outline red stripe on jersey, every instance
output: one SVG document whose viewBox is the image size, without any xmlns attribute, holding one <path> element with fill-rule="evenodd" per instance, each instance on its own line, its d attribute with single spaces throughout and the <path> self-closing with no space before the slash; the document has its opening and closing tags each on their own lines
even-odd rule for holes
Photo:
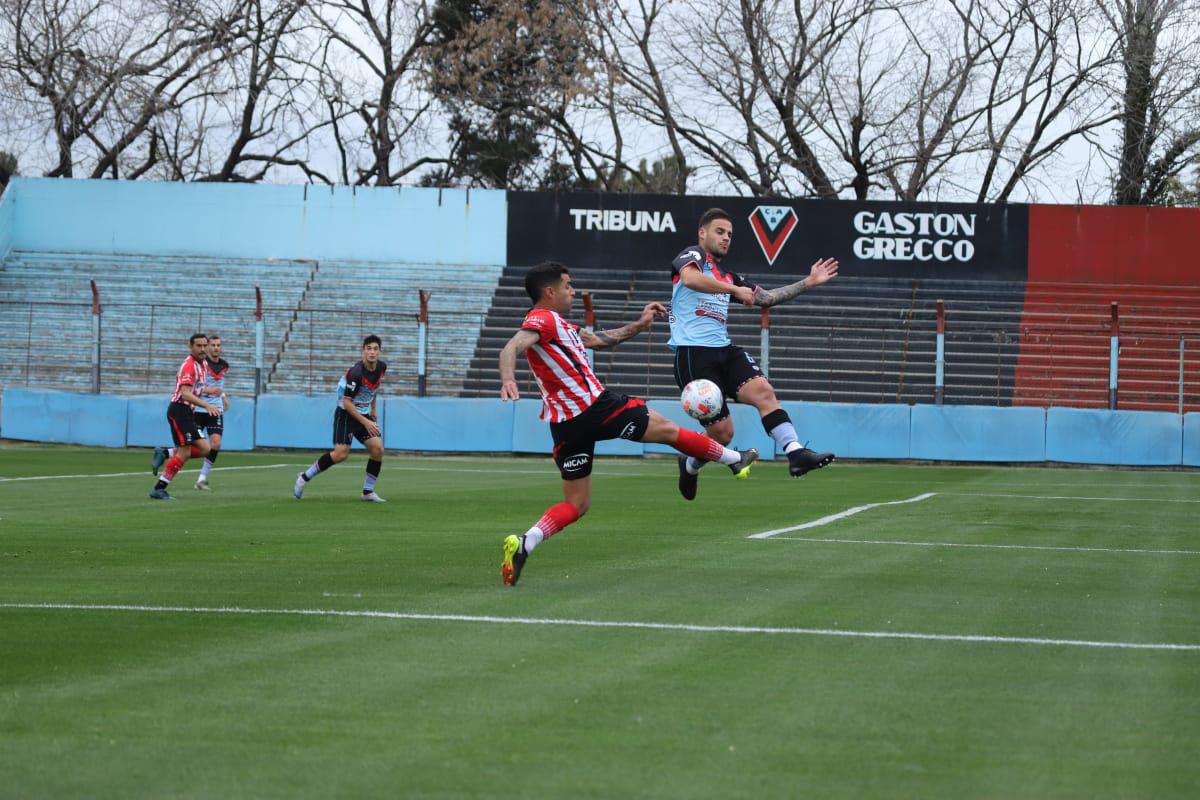
<svg viewBox="0 0 1200 800">
<path fill-rule="evenodd" d="M 172 402 L 184 402 L 181 397 L 181 390 L 184 385 L 190 385 L 193 394 L 197 393 L 204 384 L 207 373 L 206 367 L 202 362 L 198 362 L 189 355 L 182 363 L 177 373 L 175 391 L 172 397 Z M 187 403 L 194 408 L 195 404 Z"/>
<path fill-rule="evenodd" d="M 543 399 L 542 419 L 551 422 L 560 422 L 577 416 L 591 406 L 603 391 L 603 387 L 593 373 L 576 327 L 553 311 L 535 308 L 528 313 L 522 328 L 538 333 L 539 341 L 526 351 L 527 360 L 539 385 Z"/>
</svg>

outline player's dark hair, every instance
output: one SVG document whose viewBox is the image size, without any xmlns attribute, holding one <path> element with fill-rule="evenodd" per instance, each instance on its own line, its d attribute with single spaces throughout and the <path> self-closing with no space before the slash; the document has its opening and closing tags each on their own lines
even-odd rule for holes
<svg viewBox="0 0 1200 800">
<path fill-rule="evenodd" d="M 195 341 L 202 338 L 207 340 L 207 335 L 203 333 L 195 333 L 190 336 L 189 341 L 189 346 L 194 345 Z"/>
<path fill-rule="evenodd" d="M 382 342 L 379 336 L 372 334 L 365 337 L 363 341 L 362 346 L 364 348 L 370 344 L 374 343 L 375 344 L 382 348 Z"/>
<path fill-rule="evenodd" d="M 543 288 L 555 286 L 560 282 L 562 275 L 569 274 L 567 267 L 562 263 L 551 261 L 547 261 L 538 264 L 530 269 L 526 274 L 524 281 L 526 292 L 535 304 L 541 299 Z"/>
<path fill-rule="evenodd" d="M 216 340 L 220 340 L 221 338 L 220 334 L 212 333 L 206 337 L 210 341 Z"/>
<path fill-rule="evenodd" d="M 713 207 L 707 210 L 701 217 L 698 224 L 699 229 L 705 227 L 715 220 L 723 219 L 732 223 L 732 219 L 730 215 L 722 209 Z"/>
</svg>

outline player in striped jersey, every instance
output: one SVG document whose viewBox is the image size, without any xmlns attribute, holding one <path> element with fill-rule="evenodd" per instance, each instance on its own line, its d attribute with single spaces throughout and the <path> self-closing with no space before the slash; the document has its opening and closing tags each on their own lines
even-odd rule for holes
<svg viewBox="0 0 1200 800">
<path fill-rule="evenodd" d="M 596 441 L 620 438 L 668 445 L 685 454 L 729 465 L 738 479 L 748 477 L 750 466 L 758 457 L 757 450 L 734 451 L 699 433 L 686 430 L 648 408 L 643 399 L 620 395 L 606 389 L 597 379 L 587 359 L 585 348 L 601 349 L 614 346 L 650 328 L 655 317 L 665 316 L 666 308 L 657 302 L 646 305 L 637 321 L 613 330 L 590 332 L 563 319 L 572 306 L 575 292 L 566 266 L 549 261 L 531 268 L 525 278 L 525 288 L 534 304 L 519 330 L 504 347 L 500 355 L 501 399 L 520 399 L 515 376 L 516 357 L 524 352 L 544 399 L 541 417 L 549 423 L 554 443 L 553 457 L 559 469 L 565 501 L 547 509 L 538 522 L 522 536 L 508 535 L 503 542 L 502 579 L 507 586 L 516 584 L 530 552 L 545 539 L 579 519 L 590 508 L 592 463 Z"/>
<path fill-rule="evenodd" d="M 219 415 L 219 411 L 196 394 L 208 376 L 205 361 L 207 346 L 207 337 L 200 332 L 190 336 L 190 354 L 183 362 L 177 372 L 176 387 L 167 411 L 167 418 L 176 449 L 149 495 L 152 499 L 169 500 L 174 499 L 165 491 L 168 485 L 190 456 L 206 457 L 209 452 L 209 444 L 198 432 L 195 421 L 195 408 L 200 407 L 212 415 Z"/>
</svg>

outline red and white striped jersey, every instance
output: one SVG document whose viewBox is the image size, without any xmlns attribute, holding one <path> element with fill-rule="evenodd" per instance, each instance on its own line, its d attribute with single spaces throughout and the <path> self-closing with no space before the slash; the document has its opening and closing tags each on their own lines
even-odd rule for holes
<svg viewBox="0 0 1200 800">
<path fill-rule="evenodd" d="M 579 327 L 566 321 L 557 313 L 548 309 L 534 308 L 526 316 L 521 328 L 538 334 L 539 340 L 526 351 L 526 357 L 540 388 L 543 400 L 542 419 L 548 422 L 563 422 L 579 415 L 595 402 L 604 389 L 594 374 L 588 361 L 585 348 L 578 333 Z"/>
<path fill-rule="evenodd" d="M 181 397 L 181 387 L 185 385 L 191 385 L 193 394 L 198 395 L 201 388 L 205 385 L 208 375 L 208 371 L 203 359 L 197 362 L 190 354 L 182 363 L 177 373 L 175 390 L 171 402 L 184 402 Z M 194 404 L 186 403 L 194 408 Z"/>
</svg>

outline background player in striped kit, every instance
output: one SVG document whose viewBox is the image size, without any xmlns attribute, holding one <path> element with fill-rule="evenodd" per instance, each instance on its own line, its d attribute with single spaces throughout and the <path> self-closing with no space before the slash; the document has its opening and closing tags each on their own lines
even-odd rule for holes
<svg viewBox="0 0 1200 800">
<path fill-rule="evenodd" d="M 189 337 L 190 353 L 177 371 L 175 391 L 167 410 L 167 416 L 172 438 L 176 446 L 175 452 L 167 462 L 162 474 L 149 494 L 152 499 L 167 500 L 174 499 L 165 491 L 168 485 L 190 456 L 207 456 L 209 449 L 209 443 L 199 435 L 195 422 L 195 409 L 198 405 L 214 416 L 220 412 L 196 394 L 196 389 L 205 382 L 207 370 L 205 364 L 207 341 L 205 334 L 197 333 Z"/>
<path fill-rule="evenodd" d="M 381 360 L 381 338 L 375 335 L 369 335 L 363 339 L 362 359 L 348 370 L 339 381 L 337 389 L 337 406 L 334 413 L 333 428 L 333 449 L 322 456 L 305 471 L 296 475 L 293 492 L 296 499 L 302 499 L 306 484 L 323 471 L 346 459 L 350 453 L 352 436 L 368 449 L 368 459 L 362 494 L 362 501 L 381 503 L 386 501 L 375 493 L 374 488 L 381 469 L 384 447 L 375 412 L 378 392 L 387 364 Z"/>
<path fill-rule="evenodd" d="M 210 446 L 209 453 L 205 456 L 198 479 L 194 485 L 197 490 L 208 490 L 208 476 L 219 455 L 223 434 L 223 418 L 229 407 L 229 401 L 224 391 L 223 384 L 229 365 L 222 355 L 222 344 L 220 335 L 213 334 L 208 337 L 207 355 L 205 364 L 207 372 L 204 384 L 200 387 L 199 396 L 211 404 L 220 408 L 222 413 L 214 416 L 197 408 L 195 416 L 197 428 L 205 432 Z"/>
<path fill-rule="evenodd" d="M 566 266 L 555 262 L 545 262 L 530 269 L 525 278 L 525 288 L 535 306 L 500 354 L 501 399 L 519 400 L 515 371 L 516 357 L 524 352 L 544 399 L 541 418 L 549 422 L 554 444 L 553 457 L 560 471 L 564 501 L 547 509 L 539 521 L 522 536 L 510 535 L 503 541 L 502 579 L 505 585 L 515 585 L 530 553 L 539 543 L 579 519 L 590 508 L 592 466 L 595 442 L 617 438 L 666 444 L 685 454 L 729 465 L 737 478 L 745 478 L 759 453 L 753 449 L 741 452 L 727 448 L 704 435 L 684 429 L 649 408 L 643 399 L 620 395 L 604 388 L 592 371 L 584 348 L 610 348 L 650 328 L 655 317 L 667 314 L 662 303 L 646 304 L 638 320 L 615 330 L 593 332 L 579 328 L 562 318 L 571 308 L 575 293 Z"/>
</svg>

